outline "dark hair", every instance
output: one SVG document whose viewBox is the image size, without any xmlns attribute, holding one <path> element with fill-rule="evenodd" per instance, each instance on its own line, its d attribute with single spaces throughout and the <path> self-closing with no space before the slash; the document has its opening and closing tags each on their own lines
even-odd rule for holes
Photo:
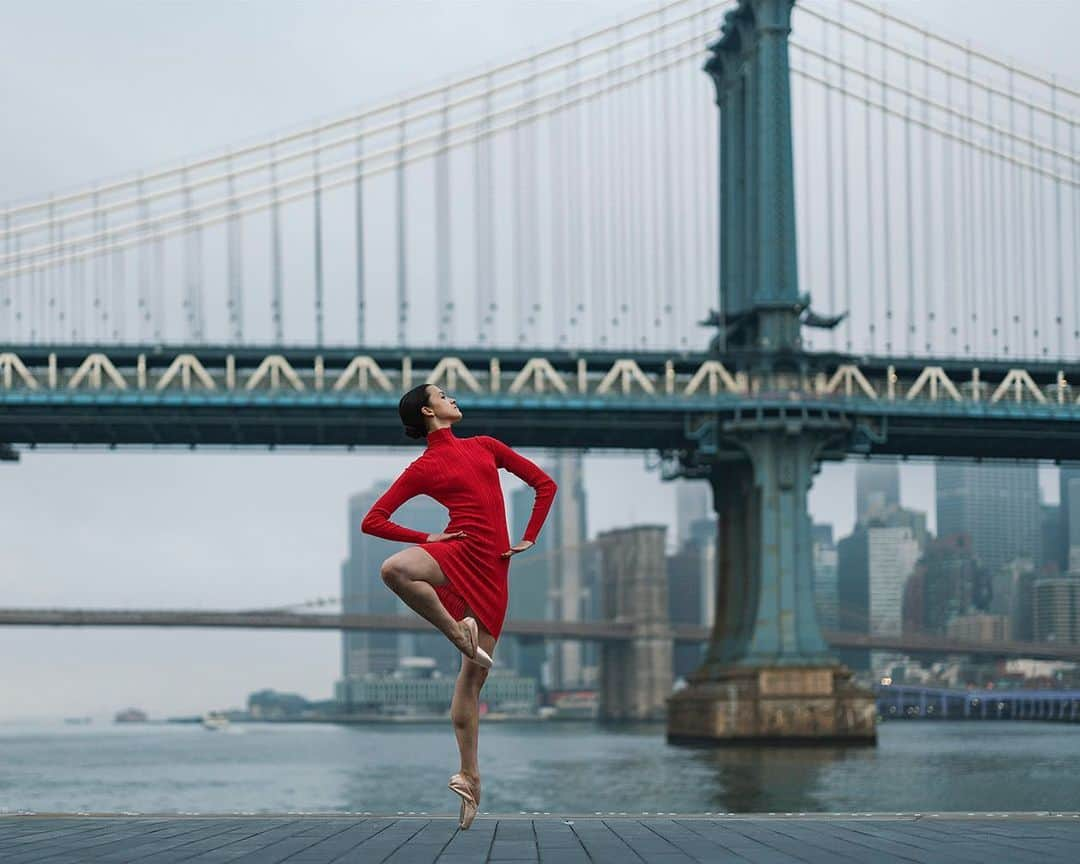
<svg viewBox="0 0 1080 864">
<path fill-rule="evenodd" d="M 413 388 L 403 395 L 399 403 L 399 414 L 407 436 L 414 439 L 426 437 L 427 431 L 425 420 L 421 412 L 421 407 L 429 407 L 428 383 L 424 383 Z"/>
</svg>

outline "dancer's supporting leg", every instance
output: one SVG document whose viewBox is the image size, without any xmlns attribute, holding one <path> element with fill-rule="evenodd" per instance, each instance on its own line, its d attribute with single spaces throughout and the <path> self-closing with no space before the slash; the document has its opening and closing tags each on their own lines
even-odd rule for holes
<svg viewBox="0 0 1080 864">
<path fill-rule="evenodd" d="M 422 548 L 414 546 L 394 554 L 384 561 L 381 568 L 381 575 L 385 584 L 411 608 L 435 626 L 460 650 L 467 654 L 471 647 L 467 628 L 448 613 L 433 586 L 448 582 L 436 560 Z M 481 636 L 480 645 L 484 644 Z"/>
<path fill-rule="evenodd" d="M 478 802 L 480 794 L 480 779 L 478 759 L 479 695 L 489 671 L 462 657 L 461 667 L 456 682 L 450 713 L 460 753 L 461 765 L 460 772 L 467 777 L 474 789 Z M 478 620 L 479 646 L 492 655 L 496 643 L 495 639 Z M 475 615 L 467 608 L 465 615 Z"/>
</svg>

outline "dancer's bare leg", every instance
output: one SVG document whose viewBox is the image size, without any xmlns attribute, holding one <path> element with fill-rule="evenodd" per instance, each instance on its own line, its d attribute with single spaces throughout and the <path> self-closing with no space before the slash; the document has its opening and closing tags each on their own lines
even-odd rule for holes
<svg viewBox="0 0 1080 864">
<path fill-rule="evenodd" d="M 420 547 L 414 546 L 394 554 L 383 562 L 381 573 L 384 583 L 410 607 L 440 630 L 459 650 L 467 651 L 471 648 L 467 629 L 449 614 L 432 585 L 444 584 L 448 581 L 434 558 Z M 481 636 L 480 645 L 485 645 Z"/>
<path fill-rule="evenodd" d="M 478 760 L 479 694 L 487 676 L 488 670 L 473 663 L 463 657 L 451 705 L 451 717 L 460 753 L 460 773 L 466 776 L 475 790 L 479 802 L 480 788 L 480 778 Z M 496 640 L 478 621 L 479 643 L 489 654 L 493 654 Z M 473 615 L 472 611 L 467 608 L 466 615 Z"/>
</svg>

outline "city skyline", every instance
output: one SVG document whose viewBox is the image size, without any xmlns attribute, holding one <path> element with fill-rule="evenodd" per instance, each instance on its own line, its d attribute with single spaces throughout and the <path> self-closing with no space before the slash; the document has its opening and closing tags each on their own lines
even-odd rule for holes
<svg viewBox="0 0 1080 864">
<path fill-rule="evenodd" d="M 354 4 L 267 4 L 255 27 L 242 4 L 223 6 L 210 29 L 197 6 L 135 3 L 7 5 L 0 35 L 5 80 L 22 82 L 7 93 L 6 119 L 19 132 L 0 141 L 7 172 L 4 198 L 21 199 L 178 158 L 365 102 L 561 37 L 569 30 L 611 20 L 624 6 L 611 0 L 572 4 L 517 4 L 512 12 L 493 2 L 459 5 L 435 15 L 423 4 L 368 4 L 362 14 Z M 378 477 L 397 475 L 414 450 L 357 453 L 181 453 L 27 452 L 19 465 L 0 464 L 0 584 L 11 604 L 271 606 L 335 593 L 346 540 L 341 518 L 345 500 Z M 201 631 L 8 629 L 0 633 L 0 650 L 20 660 L 0 678 L 4 716 L 114 711 L 132 702 L 175 713 L 240 702 L 250 690 L 268 687 L 324 698 L 338 670 L 340 635 Z M 1080 17 L 1075 7 L 1058 4 L 1058 26 L 1017 28 L 1005 2 L 902 3 L 895 9 L 1024 61 L 1080 78 L 1070 34 Z M 609 497 L 591 496 L 589 534 L 633 523 L 672 520 L 674 491 L 644 471 L 643 455 L 585 458 L 587 486 L 610 490 Z M 824 466 L 810 495 L 812 516 L 844 534 L 854 511 L 853 464 Z M 932 515 L 933 467 L 918 463 L 901 469 L 901 503 Z M 1040 470 L 1043 490 L 1056 494 L 1056 471 Z M 405 52 L 426 62 L 403 64 Z M 450 28 L 468 38 L 445 39 Z"/>
</svg>

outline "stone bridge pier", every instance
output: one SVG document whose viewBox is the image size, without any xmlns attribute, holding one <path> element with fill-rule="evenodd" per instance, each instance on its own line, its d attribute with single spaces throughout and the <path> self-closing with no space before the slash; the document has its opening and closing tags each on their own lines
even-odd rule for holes
<svg viewBox="0 0 1080 864">
<path fill-rule="evenodd" d="M 604 619 L 634 625 L 630 640 L 602 643 L 600 660 L 599 715 L 603 720 L 663 720 L 673 683 L 673 645 L 668 612 L 668 583 L 665 552 L 666 525 L 638 525 L 599 533 L 596 540 L 602 551 L 601 589 Z"/>
</svg>

